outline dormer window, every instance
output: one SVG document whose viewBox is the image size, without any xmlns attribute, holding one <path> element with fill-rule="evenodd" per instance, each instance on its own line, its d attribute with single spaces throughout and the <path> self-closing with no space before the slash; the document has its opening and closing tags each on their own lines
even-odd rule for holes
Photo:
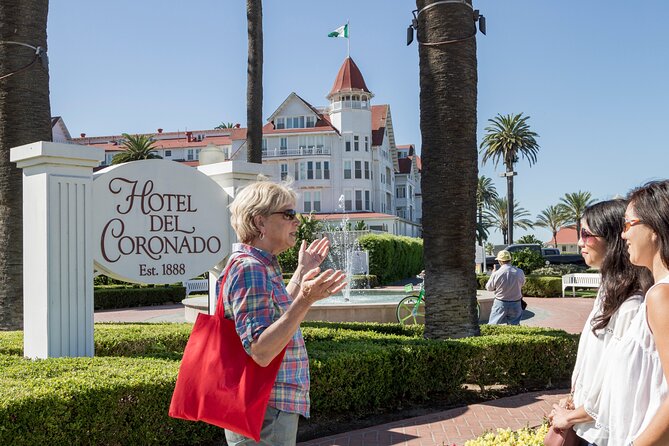
<svg viewBox="0 0 669 446">
<path fill-rule="evenodd" d="M 276 119 L 275 124 L 275 129 L 282 129 L 286 128 L 285 125 L 285 119 L 282 117 L 280 117 Z"/>
<path fill-rule="evenodd" d="M 314 116 L 307 116 L 306 119 L 306 126 L 307 128 L 311 128 L 315 127 L 316 119 L 316 117 Z"/>
</svg>

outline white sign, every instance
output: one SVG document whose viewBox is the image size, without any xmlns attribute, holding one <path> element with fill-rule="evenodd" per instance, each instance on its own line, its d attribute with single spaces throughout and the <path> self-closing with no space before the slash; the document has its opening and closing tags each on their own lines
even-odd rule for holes
<svg viewBox="0 0 669 446">
<path fill-rule="evenodd" d="M 99 172 L 94 179 L 93 187 L 94 205 L 94 252 L 95 268 L 106 275 L 125 281 L 152 284 L 171 283 L 185 281 L 206 271 L 221 260 L 229 250 L 227 230 L 229 217 L 227 212 L 228 198 L 223 189 L 212 180 L 194 168 L 173 161 L 159 160 L 144 160 L 112 166 Z"/>
</svg>

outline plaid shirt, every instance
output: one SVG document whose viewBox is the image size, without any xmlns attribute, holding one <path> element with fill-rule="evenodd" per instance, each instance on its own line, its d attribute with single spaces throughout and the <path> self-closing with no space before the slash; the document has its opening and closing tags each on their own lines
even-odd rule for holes
<svg viewBox="0 0 669 446">
<path fill-rule="evenodd" d="M 237 243 L 232 246 L 232 253 L 228 261 L 228 265 L 234 262 L 230 269 L 224 284 L 224 299 L 225 317 L 235 322 L 237 332 L 246 351 L 250 354 L 252 342 L 256 341 L 260 335 L 286 311 L 293 301 L 284 284 L 279 264 L 275 256 L 246 244 Z M 309 418 L 310 401 L 309 396 L 309 364 L 304 340 L 299 328 L 287 345 L 285 356 L 279 370 L 269 401 L 269 405 L 282 411 L 300 414 Z"/>
</svg>

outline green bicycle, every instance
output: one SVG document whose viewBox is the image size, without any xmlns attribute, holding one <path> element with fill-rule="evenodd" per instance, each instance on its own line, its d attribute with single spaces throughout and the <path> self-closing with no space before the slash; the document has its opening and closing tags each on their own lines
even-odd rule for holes
<svg viewBox="0 0 669 446">
<path fill-rule="evenodd" d="M 421 282 L 419 286 L 419 290 L 418 294 L 412 294 L 401 299 L 396 308 L 396 316 L 399 323 L 403 325 L 421 324 L 424 323 L 424 318 L 425 314 L 424 305 L 425 295 L 424 282 Z M 405 285 L 405 292 L 409 293 L 414 291 L 412 283 Z M 477 300 L 477 319 L 480 319 L 480 305 Z M 423 278 L 422 274 L 416 277 Z"/>
</svg>

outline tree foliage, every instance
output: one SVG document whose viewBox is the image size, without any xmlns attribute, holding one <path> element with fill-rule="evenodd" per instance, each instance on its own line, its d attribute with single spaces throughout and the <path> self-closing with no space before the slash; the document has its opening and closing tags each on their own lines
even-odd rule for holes
<svg viewBox="0 0 669 446">
<path fill-rule="evenodd" d="M 152 159 L 159 159 L 163 158 L 156 153 L 155 141 L 152 135 L 130 135 L 126 133 L 123 133 L 124 141 L 122 145 L 124 151 L 117 154 L 112 158 L 112 164 L 118 164 L 133 161 Z"/>
</svg>

